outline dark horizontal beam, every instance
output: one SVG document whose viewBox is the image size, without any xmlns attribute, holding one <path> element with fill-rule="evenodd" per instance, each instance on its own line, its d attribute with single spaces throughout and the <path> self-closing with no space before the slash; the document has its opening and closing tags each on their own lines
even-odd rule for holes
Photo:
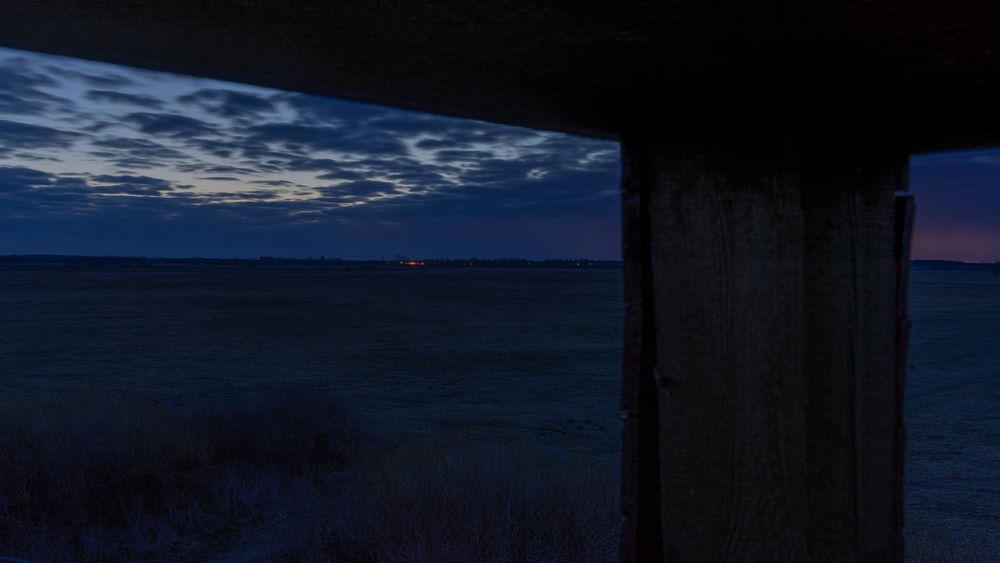
<svg viewBox="0 0 1000 563">
<path fill-rule="evenodd" d="M 678 4 L 630 0 L 570 3 L 366 0 L 301 3 L 272 0 L 97 0 L 10 0 L 0 3 L 0 45 L 498 122 L 610 138 L 628 129 L 693 122 L 711 131 L 741 127 L 759 129 L 811 128 L 815 136 L 854 138 L 875 119 L 911 151 L 938 150 L 998 143 L 999 120 L 985 121 L 1000 94 L 1000 4 L 910 0 L 841 2 L 826 8 L 804 4 L 788 10 L 773 3 L 724 0 Z"/>
</svg>

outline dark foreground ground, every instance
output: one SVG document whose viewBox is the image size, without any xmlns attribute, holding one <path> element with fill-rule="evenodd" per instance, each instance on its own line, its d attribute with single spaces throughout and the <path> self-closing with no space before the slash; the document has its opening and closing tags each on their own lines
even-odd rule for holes
<svg viewBox="0 0 1000 563">
<path fill-rule="evenodd" d="M 89 395 L 126 391 L 161 400 L 164 404 L 213 408 L 292 388 L 336 398 L 360 418 L 359 426 L 394 444 L 431 437 L 475 443 L 500 437 L 539 451 L 557 452 L 603 464 L 613 463 L 619 447 L 618 376 L 621 342 L 621 276 L 619 271 L 446 270 L 342 271 L 295 268 L 156 268 L 151 271 L 69 270 L 59 267 L 5 267 L 0 270 L 0 385 L 4 397 L 25 405 L 65 393 Z M 950 550 L 976 544 L 976 554 L 1000 549 L 1000 361 L 1000 278 L 987 273 L 913 272 L 910 309 L 914 324 L 908 387 L 907 420 L 910 441 L 906 483 L 908 530 Z"/>
<path fill-rule="evenodd" d="M 911 272 L 910 311 L 913 322 L 906 400 L 906 422 L 908 430 L 906 481 L 906 525 L 913 530 L 931 530 L 947 538 L 982 546 L 1000 560 L 1000 277 L 986 272 Z"/>
<path fill-rule="evenodd" d="M 335 392 L 372 426 L 408 432 L 528 435 L 543 443 L 595 454 L 614 454 L 618 447 L 618 367 L 621 343 L 621 271 L 431 270 L 354 271 L 265 268 L 158 268 L 152 271 L 51 269 L 0 268 L 0 384 L 4 392 L 33 395 L 58 390 L 129 390 L 153 393 L 169 402 L 225 401 L 292 385 Z"/>
</svg>

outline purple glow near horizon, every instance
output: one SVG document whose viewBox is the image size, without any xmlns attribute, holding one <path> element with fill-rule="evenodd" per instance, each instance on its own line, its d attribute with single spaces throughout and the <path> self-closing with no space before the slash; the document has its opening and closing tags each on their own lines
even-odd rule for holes
<svg viewBox="0 0 1000 563">
<path fill-rule="evenodd" d="M 1000 148 L 980 150 L 919 155 L 911 158 L 911 189 L 915 195 L 917 210 L 913 247 L 913 259 L 943 259 L 973 262 L 989 262 L 1000 261 Z"/>
</svg>

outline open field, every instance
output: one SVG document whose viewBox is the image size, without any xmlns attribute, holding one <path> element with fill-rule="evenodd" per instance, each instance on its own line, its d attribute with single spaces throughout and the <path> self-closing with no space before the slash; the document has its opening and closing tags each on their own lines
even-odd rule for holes
<svg viewBox="0 0 1000 563">
<path fill-rule="evenodd" d="M 907 386 L 906 421 L 908 430 L 906 488 L 907 528 L 934 530 L 943 537 L 986 546 L 1000 560 L 1000 277 L 986 272 L 911 272 L 910 309 L 913 325 Z"/>
<path fill-rule="evenodd" d="M 141 391 L 174 403 L 225 401 L 292 385 L 331 391 L 363 417 L 366 426 L 384 430 L 491 435 L 507 433 L 578 451 L 614 456 L 619 445 L 618 378 L 622 316 L 620 271 L 421 269 L 347 272 L 333 269 L 160 267 L 150 272 L 118 269 L 70 270 L 59 267 L 0 269 L 0 386 L 4 393 L 35 395 L 65 389 Z"/>
<path fill-rule="evenodd" d="M 0 392 L 26 405 L 63 392 L 94 394 L 128 391 L 157 398 L 169 405 L 226 405 L 294 386 L 339 399 L 361 419 L 359 426 L 399 442 L 411 435 L 435 436 L 467 443 L 502 436 L 535 448 L 613 462 L 619 446 L 618 379 L 622 314 L 620 271 L 418 269 L 364 272 L 292 268 L 211 268 L 159 267 L 149 271 L 10 266 L 0 269 Z M 910 437 L 907 473 L 907 515 L 910 534 L 931 534 L 930 544 L 949 551 L 974 542 L 975 553 L 1000 552 L 1000 304 L 1000 277 L 978 272 L 912 272 L 910 297 L 913 322 L 906 416 Z"/>
</svg>

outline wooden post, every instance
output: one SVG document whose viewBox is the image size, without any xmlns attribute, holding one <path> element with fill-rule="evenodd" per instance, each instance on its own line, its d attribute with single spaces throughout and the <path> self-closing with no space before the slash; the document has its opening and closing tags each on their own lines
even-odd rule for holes
<svg viewBox="0 0 1000 563">
<path fill-rule="evenodd" d="M 909 277 L 908 268 L 911 255 L 911 243 L 916 212 L 913 194 L 897 192 L 896 200 L 895 231 L 895 258 L 897 281 L 897 349 L 896 372 L 896 468 L 897 477 L 896 490 L 896 504 L 898 560 L 902 561 L 905 554 L 905 539 L 903 534 L 905 505 L 904 500 L 904 477 L 906 445 L 906 430 L 903 414 L 906 376 L 908 369 L 908 346 L 911 327 L 907 303 Z M 907 177 L 903 176 L 899 184 L 901 190 L 908 189 Z"/>
<path fill-rule="evenodd" d="M 796 561 L 894 560 L 900 557 L 897 453 L 899 444 L 897 391 L 899 290 L 894 193 L 906 157 L 879 151 L 804 150 L 800 146 L 762 141 L 728 145 L 716 142 L 682 144 L 663 139 L 625 140 L 626 178 L 638 177 L 648 199 L 649 257 L 652 307 L 641 314 L 655 321 L 642 336 L 626 335 L 638 343 L 653 335 L 657 346 L 643 358 L 655 360 L 653 383 L 626 353 L 626 408 L 642 400 L 651 383 L 657 396 L 659 457 L 641 457 L 643 439 L 631 438 L 626 422 L 625 494 L 630 486 L 655 487 L 630 467 L 629 454 L 660 467 L 659 498 L 663 561 L 755 560 Z M 626 515 L 638 513 L 639 522 L 625 533 L 643 529 L 645 515 L 625 498 Z M 626 252 L 627 274 L 637 268 L 637 255 Z M 626 233 L 635 226 L 626 218 Z M 629 296 L 646 295 L 632 288 Z"/>
<path fill-rule="evenodd" d="M 625 342 L 622 367 L 623 448 L 621 482 L 621 491 L 623 520 L 619 561 L 623 563 L 653 562 L 662 560 L 659 485 L 660 478 L 657 391 L 654 379 L 656 349 L 650 245 L 649 180 L 642 177 L 641 156 L 623 142 L 622 157 L 622 210 L 625 316 Z"/>
</svg>

